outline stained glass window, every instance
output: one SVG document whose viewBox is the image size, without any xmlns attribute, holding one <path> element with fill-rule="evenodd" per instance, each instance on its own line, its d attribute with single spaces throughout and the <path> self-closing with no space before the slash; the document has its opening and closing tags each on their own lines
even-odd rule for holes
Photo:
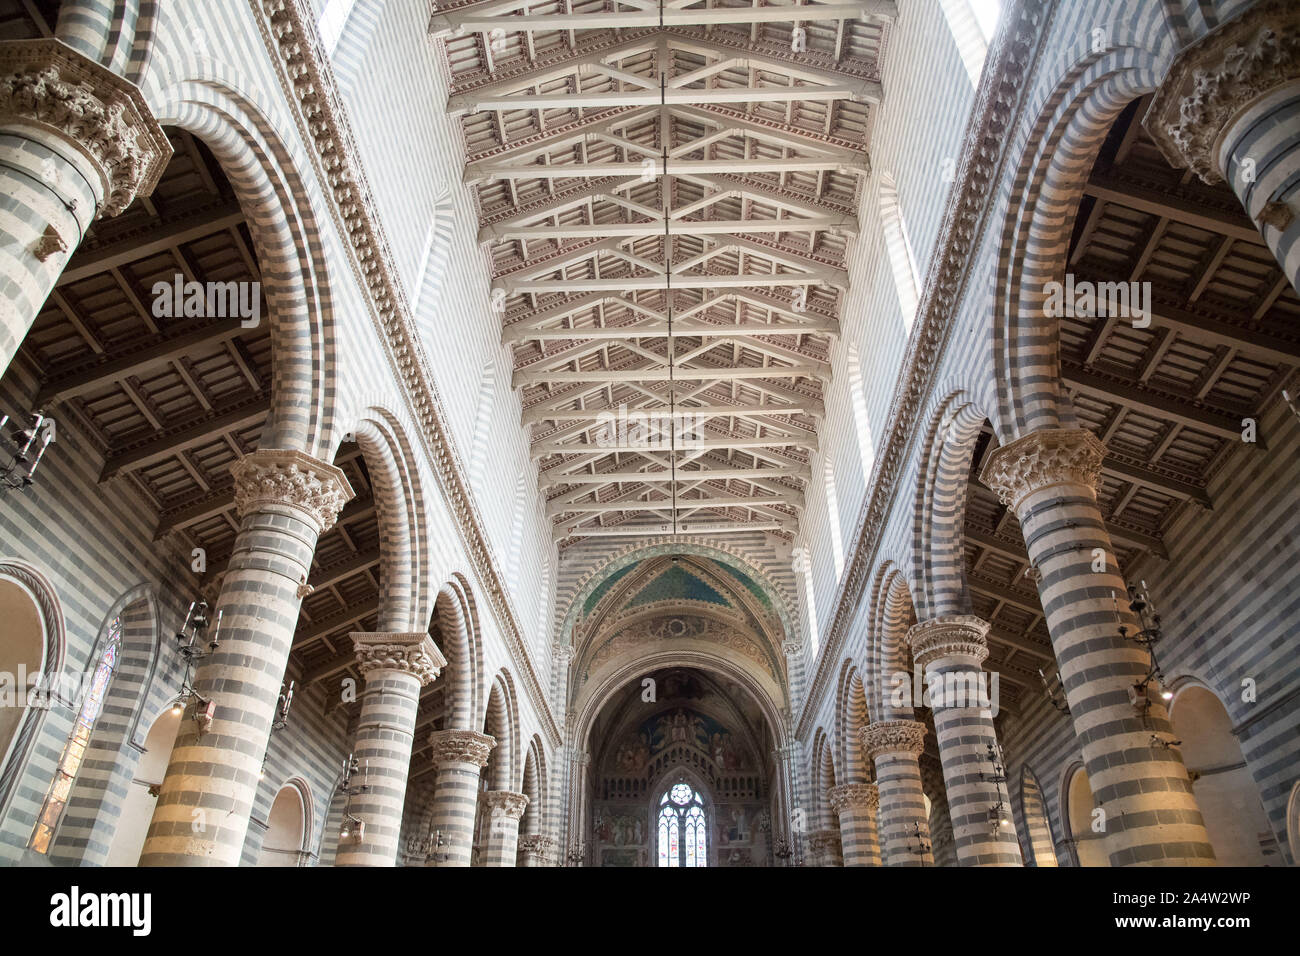
<svg viewBox="0 0 1300 956">
<path fill-rule="evenodd" d="M 707 867 L 707 818 L 701 796 L 687 784 L 676 784 L 661 796 L 657 821 L 658 845 L 658 866 L 663 867 Z"/>
<path fill-rule="evenodd" d="M 109 686 L 116 669 L 120 652 L 122 624 L 120 618 L 116 617 L 109 622 L 106 645 L 88 685 L 81 692 L 82 702 L 69 739 L 60 758 L 56 772 L 29 844 L 37 853 L 47 853 L 60 818 L 69 798 L 72 785 L 83 760 L 96 722 L 103 708 Z"/>
</svg>

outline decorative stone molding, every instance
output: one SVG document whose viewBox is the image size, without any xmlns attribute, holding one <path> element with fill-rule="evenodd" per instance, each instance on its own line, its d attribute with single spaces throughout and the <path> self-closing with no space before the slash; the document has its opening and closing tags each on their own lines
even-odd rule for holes
<svg viewBox="0 0 1300 956">
<path fill-rule="evenodd" d="M 319 48 L 311 6 L 302 0 L 249 0 L 272 62 L 276 64 L 286 101 L 295 109 L 298 128 L 314 164 L 361 289 L 369 295 L 372 319 L 380 340 L 388 345 L 388 360 L 396 380 L 401 383 L 422 444 L 452 518 L 460 527 L 466 550 L 530 700 L 552 744 L 562 742 L 562 732 L 524 640 L 523 629 L 490 544 L 486 528 L 472 496 L 465 467 L 454 447 L 447 415 L 432 377 L 424 346 L 403 289 L 395 259 L 382 230 L 368 183 L 355 157 L 359 154 L 325 53 Z"/>
<path fill-rule="evenodd" d="M 557 841 L 549 837 L 538 835 L 527 835 L 519 837 L 518 846 L 518 853 L 531 856 L 542 862 L 549 862 L 553 860 Z"/>
<path fill-rule="evenodd" d="M 987 634 L 991 627 L 990 623 L 972 615 L 955 615 L 936 618 L 916 624 L 908 630 L 907 638 L 915 665 L 923 670 L 935 661 L 945 658 L 958 656 L 973 659 L 973 666 L 981 665 L 988 655 Z"/>
<path fill-rule="evenodd" d="M 586 600 L 601 581 L 622 568 L 662 555 L 701 556 L 716 562 L 727 564 L 749 576 L 765 593 L 770 607 L 758 617 L 774 617 L 784 635 L 797 635 L 802 632 L 798 615 L 792 614 L 796 603 L 780 583 L 763 570 L 762 563 L 744 549 L 721 541 L 710 541 L 698 536 L 680 535 L 675 537 L 651 537 L 630 545 L 586 571 L 576 584 L 569 588 L 565 597 L 557 597 L 557 603 L 566 602 L 566 611 L 561 624 L 561 633 L 572 632 L 577 637 L 584 629 L 582 609 Z M 600 610 L 598 605 L 593 614 Z"/>
<path fill-rule="evenodd" d="M 810 737 L 822 700 L 834 684 L 846 641 L 877 566 L 876 558 L 887 518 L 909 459 L 909 448 L 925 432 L 919 421 L 959 307 L 984 223 L 993 207 L 1007 149 L 1014 140 L 1011 127 L 1021 100 L 1033 86 L 1027 81 L 1050 20 L 1045 0 L 1004 0 L 997 34 L 987 53 L 985 65 L 959 154 L 961 158 L 927 272 L 919 286 L 923 293 L 886 420 L 874 471 L 867 485 L 870 490 L 845 549 L 854 556 L 845 573 L 840 595 L 812 680 L 807 684 L 796 731 L 802 740 Z"/>
<path fill-rule="evenodd" d="M 1179 53 L 1154 97 L 1142 122 L 1166 158 L 1176 167 L 1189 167 L 1207 184 L 1222 180 L 1219 157 L 1224 137 L 1232 127 L 1235 117 L 1263 96 L 1284 83 L 1300 78 L 1300 6 L 1292 0 L 1269 0 L 1250 7 L 1238 17 L 1221 25 Z"/>
<path fill-rule="evenodd" d="M 879 807 L 879 794 L 877 784 L 845 784 L 830 789 L 829 794 L 830 804 L 833 811 L 838 815 L 847 809 L 860 810 L 873 812 Z"/>
<path fill-rule="evenodd" d="M 426 686 L 436 678 L 447 662 L 429 635 L 424 633 L 354 632 L 348 635 L 353 641 L 360 672 L 367 680 L 371 671 L 380 669 L 408 671 L 419 679 L 421 686 Z"/>
<path fill-rule="evenodd" d="M 552 644 L 552 658 L 555 663 L 566 666 L 571 662 L 575 654 L 575 648 L 569 643 L 558 643 Z"/>
<path fill-rule="evenodd" d="M 797 759 L 799 752 L 799 747 L 797 743 L 791 743 L 775 748 L 772 752 L 773 756 L 779 761 L 783 763 L 787 763 Z"/>
<path fill-rule="evenodd" d="M 432 733 L 429 738 L 432 751 L 432 761 L 436 767 L 444 763 L 462 763 L 473 764 L 481 768 L 486 765 L 490 753 L 496 742 L 492 736 L 471 731 L 455 730 L 445 730 Z"/>
<path fill-rule="evenodd" d="M 990 454 L 981 474 L 981 481 L 997 493 L 1003 504 L 1015 510 L 1020 502 L 1030 494 L 1057 484 L 1083 485 L 1094 492 L 1106 452 L 1105 446 L 1093 433 L 1085 429 L 1050 428 L 1036 431 L 999 448 Z"/>
<path fill-rule="evenodd" d="M 890 720 L 871 724 L 861 729 L 860 736 L 863 748 L 870 761 L 883 754 L 911 754 L 918 755 L 923 752 L 926 729 L 924 723 L 908 720 Z"/>
<path fill-rule="evenodd" d="M 832 856 L 839 852 L 841 844 L 840 832 L 831 828 L 812 832 L 808 836 L 809 847 L 812 851 L 820 856 L 829 852 Z"/>
<path fill-rule="evenodd" d="M 0 41 L 0 125 L 32 125 L 59 138 L 87 158 L 100 175 L 102 199 L 98 214 L 109 217 L 119 214 L 139 195 L 150 195 L 173 151 L 168 140 L 137 86 L 56 39 Z"/>
<path fill-rule="evenodd" d="M 262 449 L 245 456 L 230 467 L 235 483 L 235 506 L 240 517 L 268 506 L 288 507 L 297 510 L 323 534 L 334 526 L 339 512 L 354 493 L 343 472 L 335 466 L 323 463 L 300 451 L 283 449 Z"/>
<path fill-rule="evenodd" d="M 522 793 L 509 791 L 488 791 L 483 794 L 484 803 L 492 816 L 506 816 L 513 820 L 520 820 L 529 802 L 527 795 Z"/>
<path fill-rule="evenodd" d="M 630 649 L 649 644 L 658 646 L 669 640 L 690 640 L 716 644 L 736 652 L 762 669 L 769 676 L 776 677 L 776 668 L 763 647 L 746 632 L 725 621 L 701 615 L 684 613 L 646 618 L 614 630 L 599 644 L 594 646 L 581 671 L 579 686 L 586 684 L 593 671 Z"/>
</svg>

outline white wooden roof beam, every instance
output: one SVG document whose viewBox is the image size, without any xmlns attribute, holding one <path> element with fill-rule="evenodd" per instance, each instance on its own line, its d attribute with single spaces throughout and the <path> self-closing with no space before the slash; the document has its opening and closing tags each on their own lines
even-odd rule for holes
<svg viewBox="0 0 1300 956">
<path fill-rule="evenodd" d="M 626 4 L 641 9 L 586 13 L 513 16 L 514 12 L 526 7 L 526 0 L 504 0 L 431 15 L 428 34 L 434 38 L 504 29 L 511 31 L 608 30 L 719 24 L 754 24 L 803 21 L 820 22 L 841 20 L 876 19 L 892 20 L 898 15 L 895 0 L 851 0 L 836 3 L 745 7 L 670 7 L 660 10 L 655 6 L 635 2 Z"/>
</svg>

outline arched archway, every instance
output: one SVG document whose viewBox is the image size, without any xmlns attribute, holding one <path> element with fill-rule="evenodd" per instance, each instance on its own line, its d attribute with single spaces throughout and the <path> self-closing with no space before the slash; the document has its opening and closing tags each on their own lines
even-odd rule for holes
<svg viewBox="0 0 1300 956">
<path fill-rule="evenodd" d="M 1256 785 L 1233 729 L 1230 716 L 1217 695 L 1200 682 L 1190 681 L 1176 687 L 1170 709 L 1170 718 L 1192 781 L 1193 790 L 1219 864 L 1225 866 L 1262 866 L 1278 862 L 1278 849 Z"/>
<path fill-rule="evenodd" d="M 1159 74 L 1155 55 L 1145 47 L 1155 38 L 1130 36 L 1132 24 L 1115 24 L 1104 52 L 1095 52 L 1082 42 L 1072 64 L 1062 64 L 1064 81 L 1038 106 L 1038 120 L 1020 163 L 1016 181 L 1036 184 L 1015 197 L 1004 224 L 994 314 L 994 358 L 998 395 L 997 436 L 1004 443 L 1038 429 L 1070 426 L 1073 417 L 1059 375 L 1059 323 L 1049 316 L 1045 306 L 1051 282 L 1059 282 L 1066 270 L 1070 233 L 1091 162 L 1112 124 L 1128 103 L 1155 87 Z"/>
<path fill-rule="evenodd" d="M 0 775 L 7 780 L 18 777 L 18 769 L 25 756 L 25 742 L 29 741 L 34 714 L 26 705 L 31 682 L 42 679 L 47 652 L 48 633 L 44 614 L 32 587 L 14 574 L 17 569 L 0 564 L 0 617 L 6 624 L 0 644 L 0 695 L 3 699 L 0 715 Z"/>
<path fill-rule="evenodd" d="M 583 842 L 589 842 L 589 863 L 599 866 L 657 866 L 659 858 L 658 815 L 667 805 L 662 798 L 672 784 L 687 781 L 698 795 L 708 830 L 704 837 L 708 866 L 772 866 L 769 832 L 771 828 L 769 780 L 776 771 L 771 756 L 776 737 L 765 709 L 753 690 L 736 681 L 738 674 L 714 663 L 707 667 L 666 654 L 663 667 L 651 661 L 641 666 L 632 665 L 579 715 L 579 737 L 592 751 L 587 778 L 569 782 L 579 790 L 570 804 L 570 828 L 582 819 Z M 684 817 L 678 820 L 678 852 L 685 854 L 680 842 L 686 833 Z M 655 692 L 651 700 L 641 680 L 647 673 Z M 694 801 L 672 805 L 684 813 Z"/>
<path fill-rule="evenodd" d="M 156 597 L 151 586 L 142 585 L 133 588 L 117 600 L 107 616 L 92 665 L 104 651 L 109 629 L 117 626 L 121 644 L 100 713 L 86 747 L 83 765 L 72 784 L 67 809 L 60 821 L 50 851 L 51 859 L 62 864 L 104 865 L 124 811 L 120 795 L 125 790 L 127 794 L 139 760 L 140 732 L 159 658 L 160 622 Z M 165 746 L 169 753 L 175 733 Z"/>
<path fill-rule="evenodd" d="M 138 863 L 153 813 L 158 787 L 162 781 L 182 717 L 182 712 L 173 707 L 169 707 L 156 717 L 145 738 L 143 752 L 129 784 L 115 825 L 104 865 L 133 867 Z"/>
<path fill-rule="evenodd" d="M 1026 766 L 1021 772 L 1020 789 L 1020 803 L 1022 831 L 1025 835 L 1027 854 L 1026 865 L 1038 867 L 1054 867 L 1058 866 L 1045 800 L 1037 779 Z"/>
<path fill-rule="evenodd" d="M 298 867 L 302 865 L 308 851 L 312 826 L 310 808 L 310 792 L 303 783 L 295 778 L 281 787 L 271 805 L 267 820 L 267 825 L 257 863 L 258 867 Z"/>
<path fill-rule="evenodd" d="M 278 135 L 269 106 L 238 87 L 238 80 L 217 62 L 204 59 L 203 66 L 208 73 L 187 78 L 161 91 L 156 110 L 163 125 L 175 125 L 199 138 L 213 153 L 231 184 L 247 220 L 260 270 L 260 281 L 270 309 L 273 402 L 260 441 L 261 448 L 293 448 L 324 459 L 333 438 L 336 394 L 330 385 L 338 376 L 334 294 L 324 265 L 323 242 L 311 203 L 302 198 L 310 195 L 294 157 Z"/>
<path fill-rule="evenodd" d="M 477 625 L 470 598 L 461 577 L 456 575 L 437 593 L 429 631 L 447 661 L 447 666 L 440 679 L 447 693 L 446 716 L 442 725 L 447 729 L 472 730 L 480 726 L 476 716 L 480 711 L 482 671 L 482 651 L 477 638 Z"/>
<path fill-rule="evenodd" d="M 1094 827 L 1100 824 L 1087 773 L 1081 763 L 1076 763 L 1066 772 L 1062 789 L 1062 807 L 1061 818 L 1077 864 L 1082 867 L 1105 867 L 1111 865 L 1104 841 L 1104 826 L 1099 833 Z"/>
</svg>

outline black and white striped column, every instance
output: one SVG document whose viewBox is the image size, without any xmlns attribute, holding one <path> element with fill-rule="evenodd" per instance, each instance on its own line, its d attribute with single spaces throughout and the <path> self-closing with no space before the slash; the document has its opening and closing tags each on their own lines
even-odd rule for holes
<svg viewBox="0 0 1300 956">
<path fill-rule="evenodd" d="M 879 793 L 876 785 L 865 783 L 841 785 L 831 789 L 829 794 L 832 808 L 839 818 L 843 866 L 881 866 L 881 859 L 877 825 L 877 815 L 879 804 Z"/>
<path fill-rule="evenodd" d="M 932 864 L 929 827 L 918 757 L 924 750 L 925 724 L 910 720 L 888 720 L 871 724 L 861 730 L 862 749 L 875 764 L 879 803 L 879 834 L 883 863 L 889 866 L 923 866 Z"/>
<path fill-rule="evenodd" d="M 1124 603 L 1125 589 L 1094 493 L 1106 447 L 1085 429 L 1041 429 L 997 449 L 988 458 L 981 477 L 1019 517 L 1030 560 L 1039 573 L 1039 592 L 1073 723 L 1097 807 L 1103 810 L 1111 865 L 1214 865 L 1214 856 L 1181 754 L 1168 742 L 1174 739 L 1167 712 L 1152 689 L 1149 705 L 1136 707 L 1130 695 L 1150 672 L 1149 652 L 1118 634 L 1122 623 L 1134 634 L 1139 627 Z"/>
<path fill-rule="evenodd" d="M 918 623 L 909 630 L 908 639 L 916 667 L 923 669 L 933 714 L 957 858 L 962 866 L 1022 866 L 1019 844 L 1013 827 L 999 822 L 1010 817 L 1006 787 L 998 781 L 989 753 L 999 756 L 992 715 L 989 685 L 982 665 L 988 654 L 986 636 L 991 624 L 975 616 L 953 614 Z"/>
<path fill-rule="evenodd" d="M 117 215 L 138 196 L 151 193 L 171 153 L 171 147 L 136 85 L 58 39 L 0 41 L 0 197 L 0 334 L 0 376 L 5 372 L 71 255 L 96 217 Z"/>
<path fill-rule="evenodd" d="M 483 795 L 485 810 L 489 817 L 488 842 L 484 857 L 485 865 L 491 867 L 516 867 L 519 838 L 519 823 L 529 801 L 526 794 L 509 791 L 488 791 Z"/>
<path fill-rule="evenodd" d="M 199 665 L 193 686 L 198 696 L 216 707 L 210 725 L 204 726 L 194 717 L 203 704 L 191 700 L 176 740 L 140 861 L 141 866 L 237 865 L 240 857 L 317 538 L 334 525 L 338 512 L 354 494 L 341 470 L 298 451 L 272 449 L 248 454 L 231 467 L 241 525 L 212 617 L 209 635 L 220 643 Z"/>
<path fill-rule="evenodd" d="M 554 840 L 542 835 L 534 834 L 521 837 L 518 843 L 518 865 L 522 867 L 543 867 L 555 865 L 556 844 Z"/>
<path fill-rule="evenodd" d="M 365 823 L 362 842 L 339 843 L 336 866 L 396 866 L 420 690 L 435 679 L 446 662 L 429 635 L 422 633 L 357 632 L 350 635 L 365 682 L 353 753 L 365 770 L 366 790 L 355 796 L 351 812 Z"/>
<path fill-rule="evenodd" d="M 493 737 L 472 731 L 458 730 L 444 730 L 431 733 L 432 757 L 436 770 L 431 829 L 434 837 L 434 846 L 430 858 L 435 867 L 466 867 L 471 866 L 475 824 L 479 794 L 479 776 L 496 742 Z"/>
<path fill-rule="evenodd" d="M 1153 99 L 1144 124 L 1174 166 L 1188 166 L 1206 182 L 1228 181 L 1293 286 L 1300 289 L 1300 174 L 1300 6 L 1292 0 L 1268 0 L 1253 5 L 1238 17 L 1226 22 L 1180 53 Z"/>
</svg>

